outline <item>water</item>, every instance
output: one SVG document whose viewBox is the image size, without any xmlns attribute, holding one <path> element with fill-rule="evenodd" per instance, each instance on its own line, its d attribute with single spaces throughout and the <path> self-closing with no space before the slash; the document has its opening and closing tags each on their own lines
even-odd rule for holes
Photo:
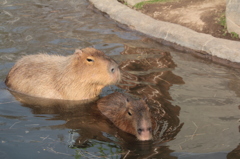
<svg viewBox="0 0 240 159">
<path fill-rule="evenodd" d="M 68 1 L 60 0 L 0 0 L 0 77 L 1 81 L 0 98 L 0 159 L 25 158 L 133 158 L 195 159 L 238 159 L 240 154 L 239 147 L 240 140 L 239 131 L 240 114 L 239 110 L 240 96 L 240 75 L 238 70 L 222 66 L 164 46 L 138 34 L 121 29 L 116 23 L 98 12 L 94 11 L 86 0 L 72 0 Z M 73 53 L 76 48 L 83 48 L 92 46 L 106 53 L 117 61 L 123 71 L 123 80 L 119 85 L 105 88 L 101 96 L 103 96 L 115 91 L 126 92 L 136 96 L 147 97 L 154 121 L 154 141 L 148 142 L 137 142 L 134 137 L 118 129 L 99 113 L 94 103 L 87 104 L 83 103 L 81 107 L 69 109 L 62 107 L 53 108 L 39 107 L 32 105 L 24 105 L 17 101 L 4 85 L 4 80 L 8 72 L 18 58 L 24 55 L 45 52 L 52 54 L 68 55 Z"/>
</svg>

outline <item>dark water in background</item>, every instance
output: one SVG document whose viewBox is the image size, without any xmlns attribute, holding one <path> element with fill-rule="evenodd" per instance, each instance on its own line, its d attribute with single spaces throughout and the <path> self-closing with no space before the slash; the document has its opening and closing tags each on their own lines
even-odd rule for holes
<svg viewBox="0 0 240 159">
<path fill-rule="evenodd" d="M 208 61 L 195 58 L 191 55 L 182 53 L 131 32 L 126 31 L 117 26 L 113 21 L 93 11 L 86 0 L 71 0 L 67 1 L 61 0 L 0 0 L 0 77 L 1 81 L 0 98 L 0 159 L 26 158 L 132 158 L 203 159 L 238 159 L 240 154 L 240 136 L 239 132 L 240 112 L 239 108 L 240 102 L 240 75 L 238 70 L 221 66 Z M 155 121 L 154 142 L 137 142 L 134 137 L 119 130 L 115 127 L 99 113 L 94 103 L 84 104 L 80 107 L 68 109 L 63 107 L 53 108 L 42 108 L 31 106 L 23 106 L 6 90 L 3 82 L 9 70 L 18 58 L 24 55 L 45 52 L 52 54 L 68 55 L 73 53 L 76 48 L 82 48 L 92 46 L 117 60 L 124 73 L 123 82 L 116 86 L 104 88 L 103 95 L 116 91 L 124 91 L 136 96 L 147 97 Z"/>
</svg>

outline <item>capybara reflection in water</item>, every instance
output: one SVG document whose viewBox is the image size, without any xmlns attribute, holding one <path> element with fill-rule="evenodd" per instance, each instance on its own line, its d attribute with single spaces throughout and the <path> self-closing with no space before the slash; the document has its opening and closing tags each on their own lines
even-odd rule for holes
<svg viewBox="0 0 240 159">
<path fill-rule="evenodd" d="M 13 67 L 10 71 L 5 81 L 6 85 L 11 89 L 23 93 L 34 96 L 41 97 L 57 99 L 75 100 L 79 100 L 93 98 L 99 95 L 103 87 L 113 84 L 117 83 L 120 79 L 120 72 L 117 64 L 114 60 L 107 56 L 102 52 L 93 48 L 84 48 L 86 49 L 79 50 L 77 49 L 74 54 L 69 56 L 49 55 L 45 54 L 31 55 L 26 56 L 20 59 Z"/>
<path fill-rule="evenodd" d="M 116 92 L 114 93 L 109 95 L 101 99 L 97 102 L 97 105 L 100 111 L 108 118 L 119 128 L 124 131 L 134 135 L 138 138 L 137 139 L 142 141 L 147 140 L 151 140 L 152 138 L 152 131 L 151 116 L 148 105 L 147 105 L 143 99 L 138 100 L 134 99 L 131 97 L 121 93 Z"/>
</svg>

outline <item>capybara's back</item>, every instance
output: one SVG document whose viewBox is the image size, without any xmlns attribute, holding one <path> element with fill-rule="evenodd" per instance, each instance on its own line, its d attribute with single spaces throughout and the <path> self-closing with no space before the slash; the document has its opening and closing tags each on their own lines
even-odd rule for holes
<svg viewBox="0 0 240 159">
<path fill-rule="evenodd" d="M 75 100 L 79 100 L 93 98 L 99 95 L 103 87 L 113 84 L 117 83 L 120 79 L 120 72 L 117 65 L 115 61 L 108 57 L 102 52 L 93 48 L 87 48 L 80 50 L 76 50 L 74 54 L 69 56 L 48 55 L 46 54 L 29 55 L 22 58 L 16 63 L 10 71 L 5 81 L 6 85 L 11 89 L 23 93 L 34 96 L 57 99 Z"/>
<path fill-rule="evenodd" d="M 114 93 L 109 95 L 101 99 L 97 102 L 97 105 L 100 111 L 108 118 L 119 128 L 124 131 L 134 135 L 140 140 L 151 140 L 152 138 L 152 131 L 151 116 L 148 105 L 147 105 L 143 99 L 138 100 L 134 99 L 131 97 L 121 93 L 116 92 Z"/>
</svg>

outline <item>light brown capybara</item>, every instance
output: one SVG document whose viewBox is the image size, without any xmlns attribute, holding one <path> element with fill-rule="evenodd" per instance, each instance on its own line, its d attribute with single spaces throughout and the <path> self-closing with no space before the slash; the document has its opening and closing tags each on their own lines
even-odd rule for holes
<svg viewBox="0 0 240 159">
<path fill-rule="evenodd" d="M 123 131 L 127 132 L 136 136 L 138 140 L 144 141 L 145 140 L 151 140 L 152 138 L 152 131 L 151 116 L 148 105 L 146 104 L 144 100 L 140 99 L 140 100 L 133 99 L 133 98 L 124 94 L 117 92 L 115 92 L 101 99 L 97 102 L 97 105 L 99 109 L 106 117 L 110 119 L 110 121 Z"/>
<path fill-rule="evenodd" d="M 120 79 L 120 72 L 117 64 L 114 60 L 107 56 L 102 52 L 93 48 L 86 48 L 81 50 L 77 49 L 73 55 L 67 56 L 52 55 L 42 54 L 32 55 L 28 55 L 20 59 L 13 67 L 10 71 L 5 81 L 6 84 L 10 89 L 33 96 L 56 99 L 73 100 L 80 100 L 93 98 L 99 95 L 103 87 L 113 84 L 117 83 Z"/>
</svg>

